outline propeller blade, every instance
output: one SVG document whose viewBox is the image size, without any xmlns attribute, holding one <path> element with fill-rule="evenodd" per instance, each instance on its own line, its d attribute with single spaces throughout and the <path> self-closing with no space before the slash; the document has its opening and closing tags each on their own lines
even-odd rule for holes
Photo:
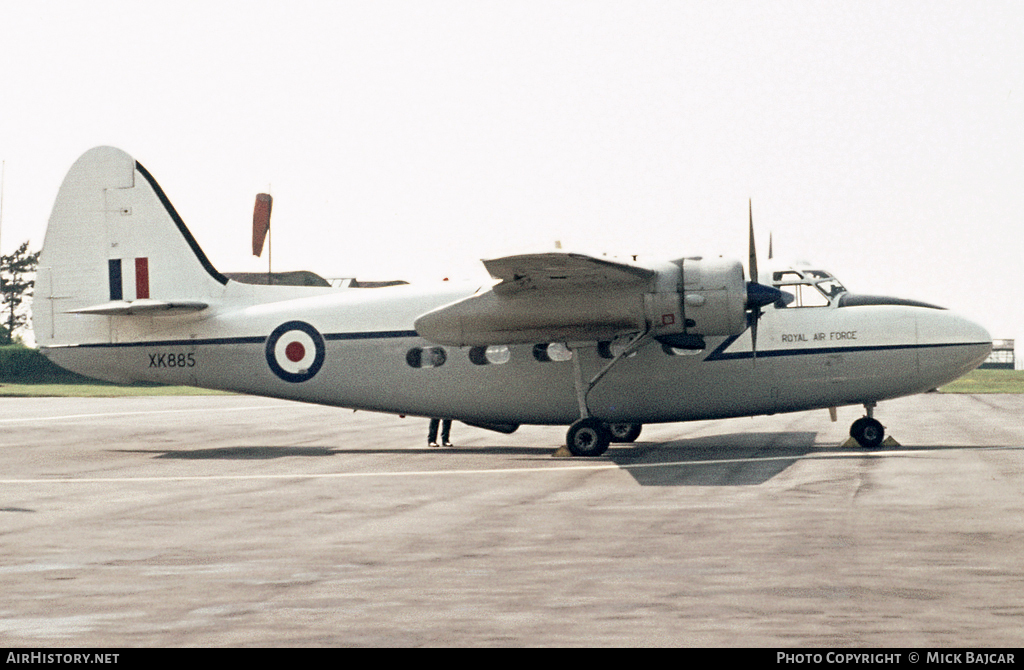
<svg viewBox="0 0 1024 670">
<path fill-rule="evenodd" d="M 755 314 L 751 327 L 752 351 L 752 358 L 754 365 L 756 365 L 757 351 L 757 326 L 760 315 L 760 309 Z"/>
<path fill-rule="evenodd" d="M 782 298 L 782 292 L 774 287 L 760 284 L 759 279 L 752 212 L 752 199 L 748 200 L 749 223 L 749 255 L 748 268 L 751 280 L 747 283 L 747 294 L 746 307 L 750 312 L 748 318 L 751 331 L 753 361 L 756 366 L 757 348 L 757 330 L 758 322 L 762 315 L 762 308 Z"/>
<path fill-rule="evenodd" d="M 753 224 L 752 213 L 752 200 L 748 200 L 749 216 L 749 257 L 748 268 L 750 275 L 750 281 L 755 283 L 759 281 L 759 277 L 757 267 L 757 262 Z"/>
</svg>

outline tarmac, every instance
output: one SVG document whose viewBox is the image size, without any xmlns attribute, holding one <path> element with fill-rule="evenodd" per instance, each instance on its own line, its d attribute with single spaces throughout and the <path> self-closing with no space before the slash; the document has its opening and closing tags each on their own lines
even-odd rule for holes
<svg viewBox="0 0 1024 670">
<path fill-rule="evenodd" d="M 147 397 L 108 399 L 0 399 L 0 645 L 7 647 L 409 646 L 1020 647 L 1024 639 L 1024 395 L 925 395 L 880 404 L 875 415 L 902 446 L 871 450 L 840 448 L 860 407 L 840 408 L 838 424 L 824 410 L 767 417 L 645 426 L 636 444 L 614 446 L 600 459 L 553 458 L 566 429 L 528 426 L 509 436 L 454 424 L 452 449 L 426 447 L 427 421 L 241 396 Z"/>
</svg>

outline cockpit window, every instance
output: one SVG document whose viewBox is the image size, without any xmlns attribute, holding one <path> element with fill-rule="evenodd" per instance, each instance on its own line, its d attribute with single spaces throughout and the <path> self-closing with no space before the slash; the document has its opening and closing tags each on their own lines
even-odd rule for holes
<svg viewBox="0 0 1024 670">
<path fill-rule="evenodd" d="M 821 270 L 786 270 L 773 272 L 773 283 L 783 294 L 783 298 L 775 303 L 776 308 L 795 307 L 821 307 L 828 306 L 834 298 L 847 292 L 845 287 L 829 273 Z"/>
<path fill-rule="evenodd" d="M 817 283 L 817 287 L 826 295 L 831 299 L 841 294 L 846 292 L 845 287 L 839 282 L 833 278 L 823 281 Z"/>
<path fill-rule="evenodd" d="M 799 284 L 785 284 L 776 286 L 783 294 L 783 298 L 775 303 L 776 308 L 822 307 L 830 305 L 830 299 L 814 285 L 803 283 Z"/>
</svg>

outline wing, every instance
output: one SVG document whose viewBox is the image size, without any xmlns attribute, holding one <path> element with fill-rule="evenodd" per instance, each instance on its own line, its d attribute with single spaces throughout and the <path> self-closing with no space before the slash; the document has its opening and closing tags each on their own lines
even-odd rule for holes
<svg viewBox="0 0 1024 670">
<path fill-rule="evenodd" d="M 484 266 L 493 277 L 502 281 L 493 288 L 499 295 L 511 295 L 530 290 L 558 291 L 562 290 L 573 291 L 589 288 L 601 289 L 616 286 L 635 286 L 647 283 L 654 278 L 655 272 L 650 269 L 573 253 L 545 253 L 518 255 L 483 261 Z"/>
<path fill-rule="evenodd" d="M 652 269 L 570 253 L 545 253 L 513 256 L 483 261 L 492 276 L 501 281 L 491 289 L 426 313 L 416 320 L 415 327 L 420 336 L 437 343 L 457 346 L 572 341 L 591 341 L 611 339 L 620 334 L 640 331 L 646 328 L 645 294 L 658 274 Z"/>
</svg>

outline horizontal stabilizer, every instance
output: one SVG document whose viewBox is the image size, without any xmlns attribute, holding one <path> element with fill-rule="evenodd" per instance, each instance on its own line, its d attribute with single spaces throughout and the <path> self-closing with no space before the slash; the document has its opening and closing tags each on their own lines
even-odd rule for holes
<svg viewBox="0 0 1024 670">
<path fill-rule="evenodd" d="M 209 307 L 207 303 L 196 301 L 164 301 L 149 299 L 140 299 L 132 301 L 119 300 L 66 311 L 65 313 L 110 316 L 129 316 L 134 315 L 157 316 L 172 316 L 200 311 Z"/>
</svg>

